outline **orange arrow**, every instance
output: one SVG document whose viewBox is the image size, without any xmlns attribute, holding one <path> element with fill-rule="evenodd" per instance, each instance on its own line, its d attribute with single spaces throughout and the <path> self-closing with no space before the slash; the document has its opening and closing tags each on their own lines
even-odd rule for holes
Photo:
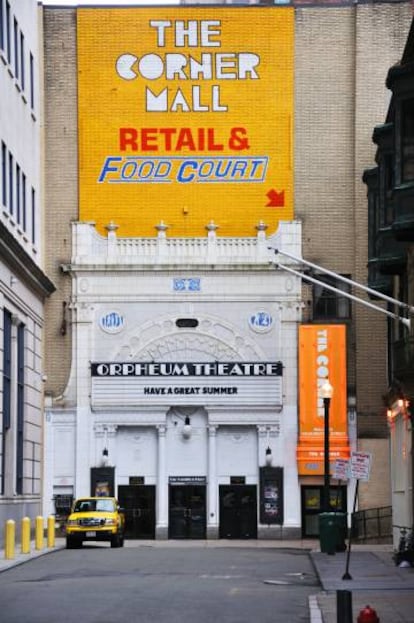
<svg viewBox="0 0 414 623">
<path fill-rule="evenodd" d="M 285 204 L 284 191 L 278 192 L 276 190 L 272 189 L 265 195 L 269 198 L 269 203 L 265 206 L 268 207 L 284 207 Z"/>
</svg>

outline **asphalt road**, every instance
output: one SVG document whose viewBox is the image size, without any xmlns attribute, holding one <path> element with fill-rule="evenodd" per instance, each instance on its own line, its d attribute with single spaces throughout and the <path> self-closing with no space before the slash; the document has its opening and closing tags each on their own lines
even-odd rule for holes
<svg viewBox="0 0 414 623">
<path fill-rule="evenodd" d="M 0 574 L 0 618 L 3 623 L 208 623 L 305 623 L 309 622 L 308 595 L 318 592 L 319 586 L 308 553 L 302 550 L 231 548 L 215 548 L 187 547 L 163 548 L 137 545 L 113 550 L 105 544 L 90 544 L 76 550 L 61 550 L 36 559 Z"/>
</svg>

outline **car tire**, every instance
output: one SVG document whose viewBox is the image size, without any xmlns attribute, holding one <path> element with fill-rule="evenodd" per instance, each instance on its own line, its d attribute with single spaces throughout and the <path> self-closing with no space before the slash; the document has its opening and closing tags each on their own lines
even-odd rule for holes
<svg viewBox="0 0 414 623">
<path fill-rule="evenodd" d="M 73 537 L 66 536 L 66 548 L 69 549 L 75 549 L 80 547 L 80 542 L 76 539 Z"/>
<path fill-rule="evenodd" d="M 117 534 L 111 537 L 111 548 L 116 548 L 121 547 L 121 539 L 120 535 Z"/>
</svg>

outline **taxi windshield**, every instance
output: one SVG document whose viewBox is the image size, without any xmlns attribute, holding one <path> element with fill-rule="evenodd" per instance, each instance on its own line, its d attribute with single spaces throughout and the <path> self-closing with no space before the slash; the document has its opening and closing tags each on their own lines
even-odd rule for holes
<svg viewBox="0 0 414 623">
<path fill-rule="evenodd" d="M 102 499 L 97 500 L 93 499 L 85 499 L 83 500 L 78 500 L 75 505 L 74 512 L 86 512 L 90 511 L 105 512 L 115 512 L 114 504 L 112 500 Z"/>
</svg>

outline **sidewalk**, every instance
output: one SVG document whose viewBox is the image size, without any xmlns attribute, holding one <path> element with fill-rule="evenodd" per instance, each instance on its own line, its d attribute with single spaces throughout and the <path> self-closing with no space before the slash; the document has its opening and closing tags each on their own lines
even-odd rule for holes
<svg viewBox="0 0 414 623">
<path fill-rule="evenodd" d="M 356 623 L 361 610 L 368 605 L 375 610 L 380 623 L 414 623 L 414 568 L 398 568 L 392 559 L 392 545 L 353 545 L 350 554 L 348 571 L 352 579 L 344 580 L 342 578 L 346 570 L 347 552 L 329 555 L 314 549 L 310 554 L 322 587 L 323 591 L 311 597 L 309 601 L 311 617 L 311 623 L 337 623 L 337 590 L 351 591 L 353 617 L 351 622 Z"/>
<path fill-rule="evenodd" d="M 36 550 L 35 545 L 35 541 L 31 541 L 30 553 L 26 554 L 21 554 L 21 547 L 19 543 L 16 544 L 15 549 L 15 555 L 13 559 L 6 559 L 4 550 L 0 548 L 0 573 L 14 567 L 25 563 L 33 559 L 56 551 L 65 547 L 65 539 L 61 538 L 55 538 L 55 547 L 51 548 L 47 548 L 46 538 L 44 543 L 44 547 L 40 550 Z"/>
</svg>

